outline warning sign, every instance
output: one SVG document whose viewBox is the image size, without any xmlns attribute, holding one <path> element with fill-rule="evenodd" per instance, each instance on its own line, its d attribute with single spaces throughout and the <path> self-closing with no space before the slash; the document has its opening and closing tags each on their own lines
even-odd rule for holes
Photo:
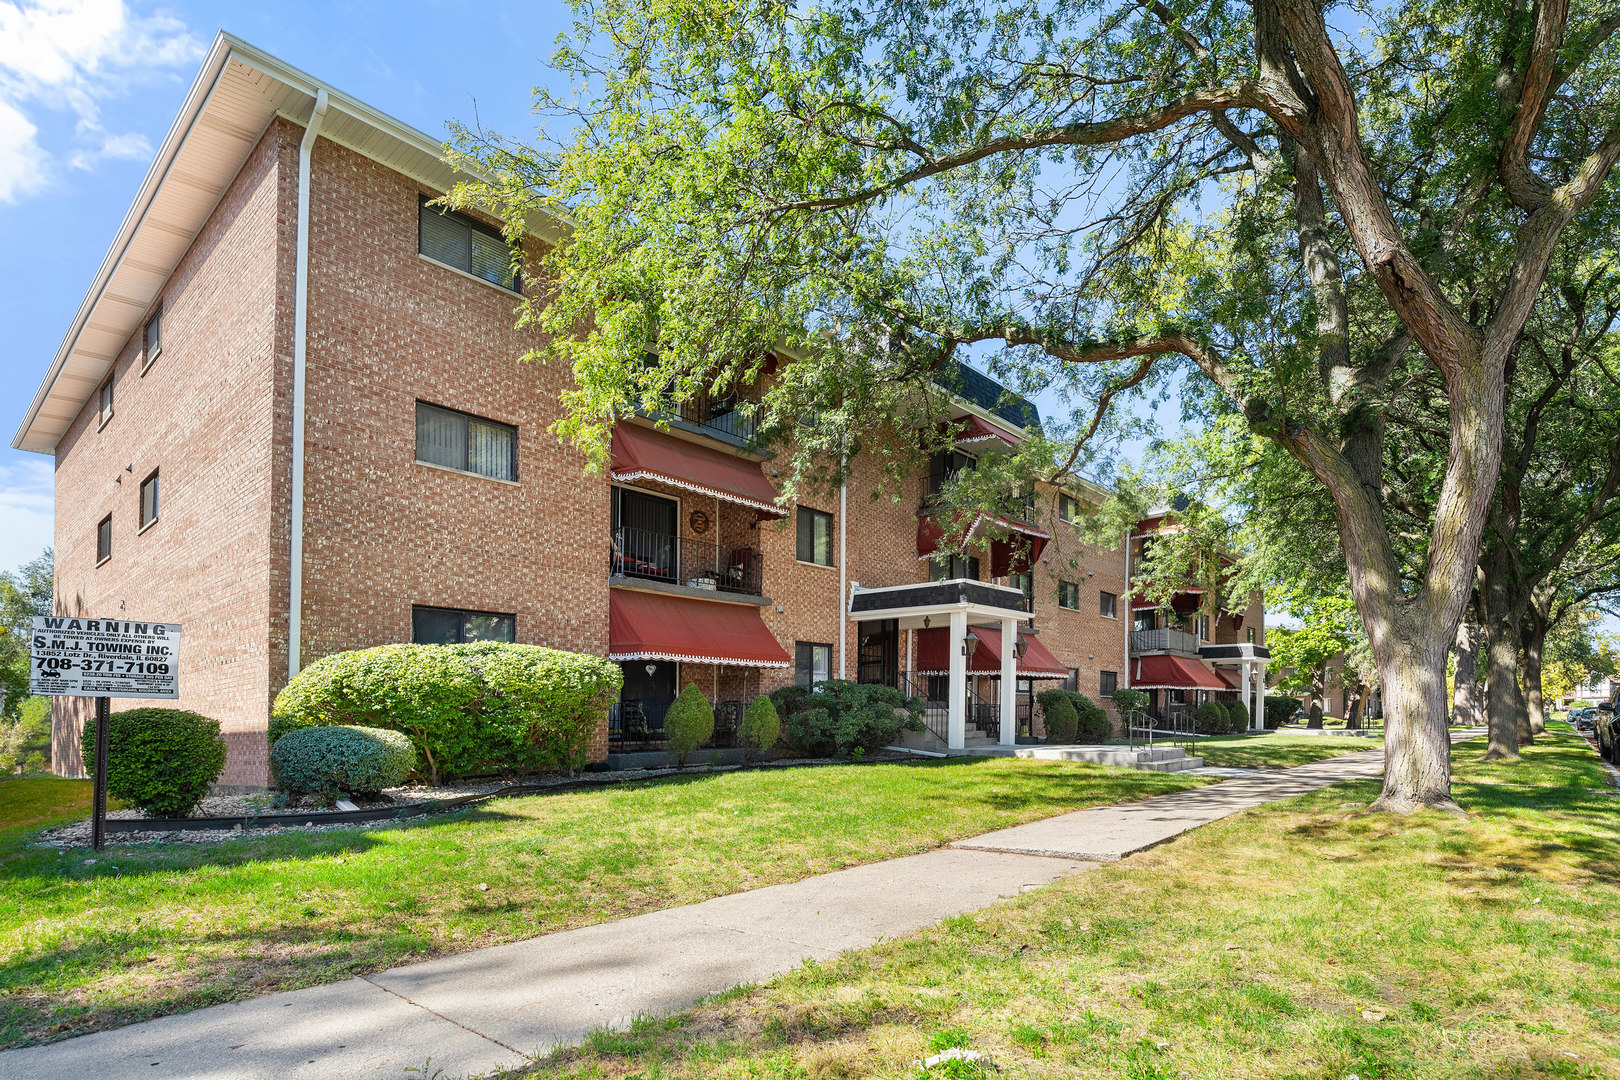
<svg viewBox="0 0 1620 1080">
<path fill-rule="evenodd" d="M 31 625 L 31 658 L 30 693 L 40 695 L 172 699 L 178 697 L 178 652 L 181 634 L 181 625 L 133 620 L 34 616 Z"/>
</svg>

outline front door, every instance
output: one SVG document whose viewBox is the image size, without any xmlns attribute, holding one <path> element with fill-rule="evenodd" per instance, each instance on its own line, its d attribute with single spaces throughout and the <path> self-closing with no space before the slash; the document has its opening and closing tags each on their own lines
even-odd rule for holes
<svg viewBox="0 0 1620 1080">
<path fill-rule="evenodd" d="M 898 620 L 889 619 L 858 622 L 858 657 L 857 682 L 865 684 L 876 684 L 898 687 Z"/>
</svg>

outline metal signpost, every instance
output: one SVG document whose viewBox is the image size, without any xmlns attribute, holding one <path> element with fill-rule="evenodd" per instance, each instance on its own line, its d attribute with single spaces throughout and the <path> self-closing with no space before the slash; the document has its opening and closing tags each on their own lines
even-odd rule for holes
<svg viewBox="0 0 1620 1080">
<path fill-rule="evenodd" d="M 96 727 L 92 839 L 94 849 L 102 849 L 106 806 L 110 698 L 178 699 L 178 655 L 181 625 L 135 620 L 34 616 L 31 621 L 30 692 L 35 695 L 95 697 Z"/>
</svg>

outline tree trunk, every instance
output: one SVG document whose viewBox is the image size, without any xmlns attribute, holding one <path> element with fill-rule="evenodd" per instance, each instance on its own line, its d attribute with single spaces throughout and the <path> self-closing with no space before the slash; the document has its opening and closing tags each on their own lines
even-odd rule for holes
<svg viewBox="0 0 1620 1080">
<path fill-rule="evenodd" d="M 1482 559 L 1487 639 L 1487 679 L 1486 702 L 1489 743 L 1483 760 L 1517 760 L 1522 740 L 1521 719 L 1522 705 L 1517 680 L 1520 635 L 1518 621 L 1512 602 L 1506 553 L 1499 544 L 1492 544 Z"/>
<path fill-rule="evenodd" d="M 1473 726 L 1479 722 L 1479 694 L 1478 661 L 1483 628 L 1466 618 L 1459 626 L 1456 641 L 1452 723 L 1461 726 Z"/>
<path fill-rule="evenodd" d="M 1365 683 L 1357 682 L 1351 696 L 1346 713 L 1346 730 L 1358 729 L 1362 727 L 1361 716 L 1365 690 Z"/>
<path fill-rule="evenodd" d="M 1534 735 L 1545 734 L 1545 707 L 1542 685 L 1542 657 L 1545 640 L 1545 621 L 1532 611 L 1526 621 L 1523 666 L 1523 684 L 1529 727 Z"/>
<path fill-rule="evenodd" d="M 1385 725 L 1385 771 L 1383 792 L 1369 810 L 1408 813 L 1424 808 L 1462 812 L 1452 798 L 1450 788 L 1450 740 L 1446 694 L 1445 660 L 1454 636 L 1449 627 L 1425 640 L 1421 636 L 1386 632 L 1371 634 L 1372 641 L 1384 643 L 1385 648 L 1374 648 L 1378 658 Z"/>
<path fill-rule="evenodd" d="M 1325 669 L 1319 666 L 1313 676 L 1310 692 L 1310 703 L 1307 729 L 1322 729 L 1324 716 Z"/>
</svg>

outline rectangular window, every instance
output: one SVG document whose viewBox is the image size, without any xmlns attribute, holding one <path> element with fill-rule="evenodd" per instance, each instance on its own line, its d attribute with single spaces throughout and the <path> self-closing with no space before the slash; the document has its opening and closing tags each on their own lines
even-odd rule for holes
<svg viewBox="0 0 1620 1080">
<path fill-rule="evenodd" d="M 155 469 L 140 485 L 140 528 L 143 529 L 157 520 L 159 513 L 159 472 Z"/>
<path fill-rule="evenodd" d="M 1079 668 L 1068 668 L 1069 674 L 1063 681 L 1062 688 L 1069 691 L 1077 692 L 1079 685 Z"/>
<path fill-rule="evenodd" d="M 1033 574 L 1028 572 L 1008 574 L 1008 585 L 1017 588 L 1023 593 L 1024 601 L 1024 610 L 1033 612 L 1033 599 L 1034 591 Z"/>
<path fill-rule="evenodd" d="M 515 615 L 419 606 L 412 606 L 412 642 L 422 644 L 452 644 L 481 641 L 515 642 Z"/>
<path fill-rule="evenodd" d="M 423 196 L 419 211 L 419 254 L 515 292 L 521 292 L 521 276 L 515 269 L 512 249 L 500 231 L 467 215 L 430 206 Z"/>
<path fill-rule="evenodd" d="M 148 320 L 144 328 L 143 359 L 142 370 L 149 366 L 158 356 L 162 349 L 161 327 L 162 317 L 161 305 Z"/>
<path fill-rule="evenodd" d="M 810 688 L 831 678 L 831 664 L 832 646 L 828 644 L 805 642 L 797 642 L 796 647 L 796 684 L 802 687 Z"/>
<path fill-rule="evenodd" d="M 418 401 L 416 408 L 416 460 L 501 480 L 517 481 L 517 428 L 508 425 Z"/>
<path fill-rule="evenodd" d="M 964 557 L 957 555 L 942 555 L 933 557 L 930 561 L 930 581 L 935 582 L 960 579 L 979 581 L 979 559 L 975 557 Z"/>
<path fill-rule="evenodd" d="M 98 566 L 110 558 L 112 551 L 112 517 L 110 513 L 97 524 L 97 547 L 96 562 Z"/>
<path fill-rule="evenodd" d="M 1117 618 L 1118 596 L 1105 591 L 1100 593 L 1100 615 L 1107 618 Z"/>
<path fill-rule="evenodd" d="M 1059 581 L 1058 586 L 1058 607 L 1077 611 L 1079 607 L 1079 587 L 1077 583 L 1064 581 Z"/>
<path fill-rule="evenodd" d="M 1099 693 L 1101 697 L 1110 698 L 1115 694 L 1118 684 L 1118 673 L 1111 671 L 1101 671 L 1099 679 Z"/>
<path fill-rule="evenodd" d="M 797 523 L 797 547 L 796 558 L 802 562 L 828 566 L 833 565 L 833 514 L 800 507 L 796 511 Z"/>
<path fill-rule="evenodd" d="M 1062 521 L 1072 524 L 1079 524 L 1081 520 L 1080 502 L 1066 493 L 1060 493 L 1058 502 L 1059 516 Z"/>
<path fill-rule="evenodd" d="M 1210 621 L 1208 616 L 1198 616 L 1195 621 L 1195 632 L 1199 640 L 1210 640 Z"/>
<path fill-rule="evenodd" d="M 1250 643 L 1254 643 L 1256 639 L 1256 634 L 1254 628 L 1251 627 L 1246 630 L 1247 636 L 1247 641 Z"/>
<path fill-rule="evenodd" d="M 114 409 L 114 397 L 113 378 L 110 374 L 106 380 L 99 389 L 98 398 L 98 427 L 103 426 L 111 419 Z"/>
<path fill-rule="evenodd" d="M 977 460 L 969 456 L 955 451 L 940 451 L 931 456 L 930 465 L 929 496 L 938 496 L 942 490 L 960 471 L 975 469 Z"/>
<path fill-rule="evenodd" d="M 1151 609 L 1133 611 L 1132 629 L 1136 631 L 1145 631 L 1155 629 L 1155 611 Z"/>
</svg>

